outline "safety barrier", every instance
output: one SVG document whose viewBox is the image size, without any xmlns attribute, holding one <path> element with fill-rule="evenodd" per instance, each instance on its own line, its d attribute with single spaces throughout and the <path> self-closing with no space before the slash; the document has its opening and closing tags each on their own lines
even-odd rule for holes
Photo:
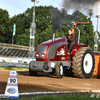
<svg viewBox="0 0 100 100">
<path fill-rule="evenodd" d="M 0 43 L 0 56 L 5 57 L 28 57 L 29 55 L 29 46 L 13 45 L 11 44 Z"/>
</svg>

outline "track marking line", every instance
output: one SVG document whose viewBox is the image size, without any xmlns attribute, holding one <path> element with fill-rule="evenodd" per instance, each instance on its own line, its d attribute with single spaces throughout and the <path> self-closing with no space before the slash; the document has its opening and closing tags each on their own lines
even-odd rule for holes
<svg viewBox="0 0 100 100">
<path fill-rule="evenodd" d="M 37 95 L 42 94 L 58 94 L 62 93 L 60 94 L 71 93 L 88 93 L 93 92 L 100 93 L 100 90 L 88 90 L 84 91 L 57 91 L 45 92 L 31 92 L 19 93 L 19 95 L 36 95 L 39 94 Z"/>
</svg>

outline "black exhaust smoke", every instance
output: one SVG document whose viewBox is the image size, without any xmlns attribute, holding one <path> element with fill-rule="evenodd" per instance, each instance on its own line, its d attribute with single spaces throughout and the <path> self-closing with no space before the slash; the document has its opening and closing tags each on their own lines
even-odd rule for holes
<svg viewBox="0 0 100 100">
<path fill-rule="evenodd" d="M 68 10 L 79 11 L 85 11 L 85 12 L 90 10 L 91 9 L 95 9 L 96 8 L 99 3 L 100 5 L 100 0 L 63 0 L 62 7 L 66 9 L 68 12 Z"/>
<path fill-rule="evenodd" d="M 52 16 L 52 22 L 51 20 L 53 32 L 53 43 L 55 39 L 55 33 L 56 31 L 61 29 L 62 27 L 62 25 L 61 25 L 63 21 L 66 17 L 67 13 L 66 13 L 65 9 L 63 9 L 60 11 L 57 9 L 52 8 L 52 9 L 49 10 Z"/>
<path fill-rule="evenodd" d="M 55 39 L 55 33 L 56 31 L 61 29 L 62 27 L 62 25 L 63 19 L 64 21 L 67 16 L 67 11 L 68 11 L 72 10 L 73 12 L 78 11 L 82 11 L 86 13 L 88 13 L 89 16 L 90 9 L 93 9 L 94 13 L 93 11 L 94 14 L 98 13 L 96 14 L 100 13 L 100 10 L 97 8 L 100 8 L 100 0 L 62 0 L 63 2 L 62 1 L 62 6 L 63 10 L 62 8 L 60 12 L 58 9 L 51 8 L 50 10 L 49 10 L 52 16 L 52 20 L 51 24 L 52 22 L 53 36 L 53 43 Z"/>
</svg>

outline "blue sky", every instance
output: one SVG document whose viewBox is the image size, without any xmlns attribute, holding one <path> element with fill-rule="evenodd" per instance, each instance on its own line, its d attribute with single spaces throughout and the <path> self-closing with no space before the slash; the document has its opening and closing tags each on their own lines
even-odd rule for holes
<svg viewBox="0 0 100 100">
<path fill-rule="evenodd" d="M 0 8 L 5 9 L 9 12 L 10 17 L 11 17 L 18 14 L 23 13 L 27 8 L 31 8 L 34 4 L 34 3 L 30 1 L 32 0 L 0 0 Z M 43 6 L 47 5 L 45 6 L 51 5 L 60 9 L 61 8 L 62 8 L 61 4 L 62 6 L 62 1 L 64 0 L 39 0 L 39 3 L 36 3 L 36 6 L 42 5 Z M 94 17 L 92 19 L 94 27 L 94 30 L 96 30 L 96 19 L 94 14 Z M 100 29 L 100 20 L 99 22 L 99 31 Z"/>
<path fill-rule="evenodd" d="M 9 12 L 10 16 L 11 17 L 17 14 L 22 13 L 28 8 L 31 8 L 34 4 L 34 3 L 30 1 L 32 0 L 0 0 L 0 8 L 5 9 Z M 43 5 L 43 6 L 48 5 L 46 6 L 51 5 L 55 7 L 59 7 L 57 8 L 61 7 L 61 4 L 62 0 L 54 0 L 56 1 L 52 0 L 39 0 L 39 3 L 36 3 L 36 6 Z"/>
</svg>

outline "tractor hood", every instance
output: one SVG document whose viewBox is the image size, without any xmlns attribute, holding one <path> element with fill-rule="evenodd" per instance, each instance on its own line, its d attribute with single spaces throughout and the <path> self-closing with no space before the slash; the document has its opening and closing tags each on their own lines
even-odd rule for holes
<svg viewBox="0 0 100 100">
<path fill-rule="evenodd" d="M 65 38 L 56 38 L 54 42 L 51 40 L 46 41 L 40 44 L 41 45 L 45 45 L 49 46 L 59 41 L 63 41 L 61 42 L 65 41 Z"/>
<path fill-rule="evenodd" d="M 61 47 L 63 44 L 64 41 L 65 43 L 65 38 L 59 38 L 55 39 L 55 41 L 49 40 L 40 44 L 37 48 L 36 53 L 36 60 L 38 61 L 42 61 L 40 60 L 45 61 L 48 59 L 53 59 L 55 55 L 57 48 Z"/>
</svg>

